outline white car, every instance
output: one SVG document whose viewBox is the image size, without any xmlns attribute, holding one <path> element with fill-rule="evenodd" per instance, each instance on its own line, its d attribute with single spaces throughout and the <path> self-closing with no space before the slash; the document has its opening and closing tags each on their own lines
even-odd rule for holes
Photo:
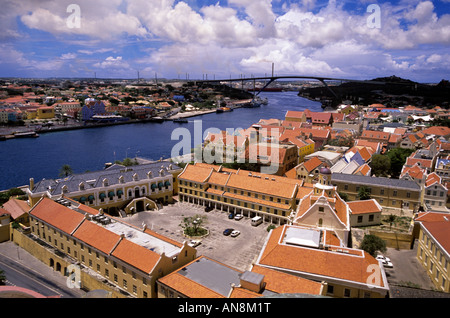
<svg viewBox="0 0 450 318">
<path fill-rule="evenodd" d="M 244 216 L 240 214 L 236 214 L 234 218 L 236 220 L 241 220 L 243 217 Z"/>
<path fill-rule="evenodd" d="M 196 247 L 201 244 L 201 241 L 199 240 L 192 240 L 187 244 L 190 246 L 195 248 Z"/>
<path fill-rule="evenodd" d="M 236 237 L 236 236 L 240 235 L 240 231 L 236 230 L 234 230 L 231 234 L 232 237 Z"/>
<path fill-rule="evenodd" d="M 384 257 L 383 255 L 377 255 L 376 258 L 378 260 L 382 263 L 384 267 L 389 268 L 393 268 L 393 264 L 392 263 L 388 257 Z"/>
<path fill-rule="evenodd" d="M 392 261 L 390 259 L 390 258 L 384 256 L 379 254 L 379 255 L 376 256 L 377 261 L 378 260 L 380 260 L 388 262 Z"/>
</svg>

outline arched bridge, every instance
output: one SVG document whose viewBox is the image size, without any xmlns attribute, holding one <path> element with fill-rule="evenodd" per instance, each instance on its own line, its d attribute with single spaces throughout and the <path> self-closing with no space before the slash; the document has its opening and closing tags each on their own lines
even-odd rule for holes
<svg viewBox="0 0 450 318">
<path fill-rule="evenodd" d="M 337 99 L 338 97 L 334 91 L 327 85 L 326 81 L 356 82 L 360 83 L 373 84 L 381 84 L 383 85 L 387 83 L 385 82 L 369 80 L 362 80 L 348 79 L 327 77 L 311 76 L 297 76 L 275 76 L 253 77 L 249 77 L 247 78 L 243 77 L 239 78 L 221 79 L 214 79 L 210 80 L 206 79 L 192 81 L 197 84 L 206 83 L 234 82 L 241 82 L 252 81 L 254 82 L 263 80 L 268 82 L 264 86 L 260 88 L 257 92 L 255 90 L 255 95 L 257 95 L 266 88 L 272 83 L 277 80 L 292 79 L 311 79 L 320 81 Z"/>
</svg>

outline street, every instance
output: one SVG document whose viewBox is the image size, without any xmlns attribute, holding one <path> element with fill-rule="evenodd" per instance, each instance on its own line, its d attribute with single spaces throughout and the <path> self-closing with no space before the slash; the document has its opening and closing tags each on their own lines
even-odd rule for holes
<svg viewBox="0 0 450 318">
<path fill-rule="evenodd" d="M 49 267 L 35 258 L 26 251 L 10 241 L 0 243 L 0 269 L 3 270 L 6 277 L 6 285 L 20 287 L 32 290 L 46 296 L 58 296 L 62 298 L 77 298 L 82 297 L 85 293 L 78 289 L 73 289 L 66 286 L 66 278 L 59 273 L 54 271 Z"/>
</svg>

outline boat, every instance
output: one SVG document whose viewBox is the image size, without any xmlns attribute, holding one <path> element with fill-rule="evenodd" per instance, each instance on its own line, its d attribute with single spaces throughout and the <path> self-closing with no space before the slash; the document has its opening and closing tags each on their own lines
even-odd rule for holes
<svg viewBox="0 0 450 318">
<path fill-rule="evenodd" d="M 188 120 L 184 118 L 176 118 L 178 119 L 173 119 L 173 122 L 180 123 L 188 123 Z"/>
<path fill-rule="evenodd" d="M 216 113 L 230 112 L 234 110 L 233 109 L 229 107 L 220 107 L 216 109 Z"/>
<path fill-rule="evenodd" d="M 161 122 L 160 123 L 164 122 L 164 118 L 160 117 L 154 117 L 150 120 L 157 122 Z"/>
<path fill-rule="evenodd" d="M 27 132 L 16 132 L 13 134 L 15 138 L 30 138 L 28 137 L 36 138 L 40 136 L 34 131 L 31 131 Z"/>
<path fill-rule="evenodd" d="M 244 108 L 254 108 L 259 107 L 261 106 L 261 102 L 259 100 L 255 99 L 253 99 L 253 100 L 243 105 Z"/>
</svg>

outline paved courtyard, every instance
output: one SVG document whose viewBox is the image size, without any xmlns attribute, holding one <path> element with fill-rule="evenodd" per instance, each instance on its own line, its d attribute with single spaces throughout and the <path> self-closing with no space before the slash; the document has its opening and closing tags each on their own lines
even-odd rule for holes
<svg viewBox="0 0 450 318">
<path fill-rule="evenodd" d="M 252 264 L 257 258 L 267 237 L 268 233 L 266 229 L 269 224 L 263 223 L 256 227 L 251 225 L 251 220 L 245 217 L 240 220 L 228 219 L 228 213 L 216 210 L 205 212 L 203 207 L 184 202 L 177 202 L 173 204 L 165 206 L 160 210 L 156 211 L 140 212 L 131 216 L 124 218 L 125 221 L 135 226 L 140 227 L 145 223 L 149 229 L 166 236 L 179 242 L 187 240 L 183 235 L 183 231 L 180 225 L 185 217 L 201 214 L 207 217 L 204 227 L 209 230 L 209 235 L 202 239 L 202 243 L 196 247 L 197 251 L 197 256 L 203 255 L 230 266 L 243 271 L 249 269 Z M 224 236 L 223 231 L 227 228 L 232 228 L 241 232 L 238 237 Z"/>
</svg>

